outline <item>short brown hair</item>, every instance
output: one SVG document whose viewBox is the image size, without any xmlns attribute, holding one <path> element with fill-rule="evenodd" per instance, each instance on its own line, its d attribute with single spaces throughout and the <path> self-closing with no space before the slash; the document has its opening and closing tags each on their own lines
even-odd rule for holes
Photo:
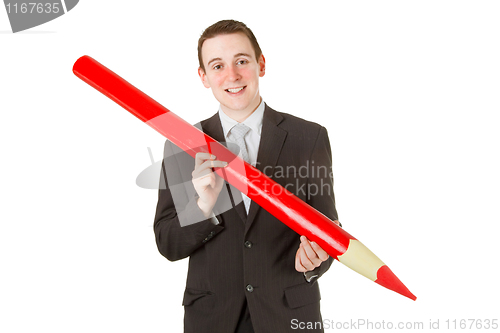
<svg viewBox="0 0 500 333">
<path fill-rule="evenodd" d="M 202 46 L 205 40 L 224 34 L 241 33 L 245 34 L 249 39 L 253 48 L 255 53 L 256 59 L 258 61 L 262 53 L 262 52 L 256 38 L 251 30 L 243 23 L 238 21 L 232 20 L 222 20 L 212 25 L 205 30 L 200 37 L 198 41 L 198 53 L 199 65 L 205 72 L 205 68 L 202 59 Z"/>
</svg>

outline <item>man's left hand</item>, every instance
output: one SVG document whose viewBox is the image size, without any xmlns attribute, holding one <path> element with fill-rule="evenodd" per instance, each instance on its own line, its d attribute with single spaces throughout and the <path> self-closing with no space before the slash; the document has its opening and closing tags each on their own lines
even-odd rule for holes
<svg viewBox="0 0 500 333">
<path fill-rule="evenodd" d="M 295 262 L 295 267 L 298 272 L 304 272 L 311 271 L 320 266 L 322 262 L 328 260 L 329 256 L 317 243 L 309 241 L 304 235 L 300 237 L 301 242 L 299 248 L 296 253 Z M 339 222 L 336 219 L 335 223 L 339 226 Z"/>
</svg>

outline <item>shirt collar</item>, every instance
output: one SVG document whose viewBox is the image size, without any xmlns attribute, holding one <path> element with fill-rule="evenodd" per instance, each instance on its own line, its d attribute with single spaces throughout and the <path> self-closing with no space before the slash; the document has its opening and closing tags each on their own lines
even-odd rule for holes
<svg viewBox="0 0 500 333">
<path fill-rule="evenodd" d="M 262 128 L 262 123 L 265 106 L 263 99 L 262 98 L 261 102 L 255 111 L 246 119 L 242 123 L 249 127 L 250 129 L 254 131 L 260 136 Z M 239 122 L 231 118 L 223 112 L 219 105 L 219 115 L 224 133 L 224 138 L 228 139 L 227 138 L 228 134 L 232 128 Z"/>
</svg>

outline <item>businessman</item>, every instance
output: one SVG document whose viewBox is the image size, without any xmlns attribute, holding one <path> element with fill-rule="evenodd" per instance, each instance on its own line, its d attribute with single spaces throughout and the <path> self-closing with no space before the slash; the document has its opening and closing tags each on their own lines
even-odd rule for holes
<svg viewBox="0 0 500 333">
<path fill-rule="evenodd" d="M 157 246 L 161 254 L 172 261 L 189 257 L 189 265 L 183 304 L 185 311 L 184 332 L 240 332 L 294 332 L 292 322 L 321 323 L 319 286 L 317 281 L 329 268 L 333 260 L 321 247 L 293 231 L 213 172 L 217 168 L 223 168 L 228 164 L 207 153 L 198 153 L 194 160 L 167 140 L 165 147 L 158 202 L 154 225 Z M 339 224 L 334 202 L 331 149 L 326 129 L 319 125 L 272 109 L 261 98 L 258 80 L 265 75 L 265 58 L 253 33 L 245 24 L 231 19 L 214 23 L 204 31 L 198 42 L 199 75 L 204 86 L 210 89 L 221 106 L 216 114 L 200 123 L 200 127 L 206 134 L 223 143 L 248 162 L 334 221 Z M 323 332 L 322 325 L 315 324 L 308 332 Z"/>
</svg>

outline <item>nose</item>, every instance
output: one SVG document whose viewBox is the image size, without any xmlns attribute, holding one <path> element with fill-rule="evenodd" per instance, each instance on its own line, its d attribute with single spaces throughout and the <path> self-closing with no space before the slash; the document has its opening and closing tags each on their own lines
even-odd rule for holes
<svg viewBox="0 0 500 333">
<path fill-rule="evenodd" d="M 241 77 L 238 67 L 236 65 L 232 64 L 231 66 L 228 66 L 228 70 L 227 72 L 228 76 L 228 80 L 232 81 L 236 81 L 240 79 Z"/>
</svg>

